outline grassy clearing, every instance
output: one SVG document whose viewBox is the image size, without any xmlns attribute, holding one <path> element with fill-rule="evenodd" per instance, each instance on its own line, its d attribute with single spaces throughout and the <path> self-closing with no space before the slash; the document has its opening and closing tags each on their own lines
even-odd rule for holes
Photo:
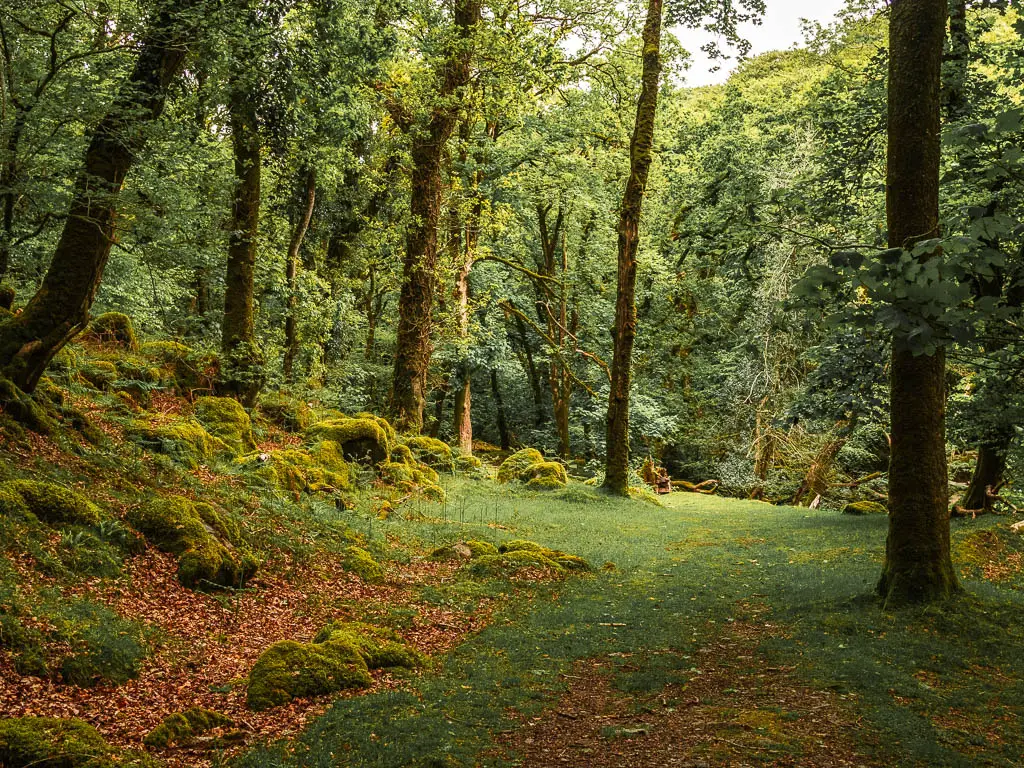
<svg viewBox="0 0 1024 768">
<path fill-rule="evenodd" d="M 774 663 L 791 665 L 806 685 L 838 691 L 865 720 L 865 727 L 878 735 L 874 762 L 892 765 L 1017 765 L 1024 743 L 1019 714 L 1024 708 L 1024 661 L 1018 653 L 1023 635 L 1021 582 L 1012 572 L 999 582 L 966 579 L 967 596 L 945 606 L 896 614 L 884 612 L 870 594 L 880 568 L 887 520 L 682 494 L 670 496 L 664 506 L 605 498 L 575 485 L 556 493 L 523 494 L 479 482 L 451 481 L 448 505 L 426 505 L 415 512 L 420 521 L 364 521 L 368 538 L 410 537 L 430 547 L 467 538 L 527 538 L 616 567 L 588 578 L 526 588 L 506 581 L 477 582 L 460 580 L 422 590 L 423 600 L 466 607 L 482 595 L 497 597 L 505 608 L 488 628 L 451 652 L 438 672 L 414 679 L 402 690 L 339 701 L 298 740 L 250 752 L 239 761 L 242 766 L 329 765 L 342 758 L 347 765 L 406 766 L 501 764 L 506 759 L 491 750 L 495 734 L 515 727 L 512 713 L 536 714 L 564 693 L 573 661 L 590 657 L 612 659 L 613 686 L 625 692 L 654 692 L 669 684 L 684 685 L 701 674 L 698 652 L 733 622 L 747 618 L 752 601 L 767 608 L 762 620 L 785 627 L 760 648 Z M 971 549 L 980 534 L 989 546 L 974 558 L 984 560 L 991 541 L 1006 524 L 994 519 L 954 522 L 956 550 Z M 964 564 L 968 575 L 985 573 L 984 561 Z"/>
</svg>

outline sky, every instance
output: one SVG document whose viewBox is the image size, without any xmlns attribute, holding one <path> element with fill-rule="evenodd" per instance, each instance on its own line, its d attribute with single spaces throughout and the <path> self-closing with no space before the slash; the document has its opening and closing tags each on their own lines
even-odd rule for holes
<svg viewBox="0 0 1024 768">
<path fill-rule="evenodd" d="M 740 32 L 752 43 L 751 56 L 769 51 L 787 49 L 803 41 L 801 32 L 800 19 L 804 18 L 826 24 L 833 20 L 836 13 L 844 6 L 844 0 L 766 0 L 766 13 L 761 26 L 745 25 Z M 675 28 L 673 31 L 691 55 L 690 67 L 684 75 L 686 85 L 699 86 L 724 82 L 737 63 L 734 59 L 722 63 L 721 69 L 715 73 L 708 70 L 715 64 L 710 62 L 699 48 L 712 38 L 704 31 Z"/>
</svg>

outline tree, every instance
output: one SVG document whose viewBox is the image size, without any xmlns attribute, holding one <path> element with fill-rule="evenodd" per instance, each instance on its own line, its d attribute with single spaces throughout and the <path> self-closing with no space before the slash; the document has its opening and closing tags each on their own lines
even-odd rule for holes
<svg viewBox="0 0 1024 768">
<path fill-rule="evenodd" d="M 653 151 L 653 141 L 661 65 L 660 50 L 662 19 L 662 0 L 649 0 L 646 21 L 642 37 L 642 90 L 638 101 L 636 121 L 630 145 L 630 172 L 621 204 L 618 234 L 618 263 L 613 355 L 607 421 L 606 456 L 604 489 L 614 494 L 628 495 L 629 447 L 629 414 L 632 354 L 636 331 L 637 316 L 635 298 L 640 217 Z"/>
<path fill-rule="evenodd" d="M 912 334 L 901 331 L 894 335 L 890 374 L 891 448 L 889 479 L 889 527 L 883 571 L 877 589 L 888 605 L 926 602 L 949 597 L 959 589 L 950 556 L 947 466 L 945 440 L 945 349 L 938 344 L 934 350 L 915 348 Z M 887 213 L 889 247 L 908 250 L 922 242 L 939 237 L 939 198 L 941 71 L 947 12 L 946 0 L 898 0 L 891 5 L 888 102 Z M 923 247 L 922 261 L 935 255 L 935 247 Z"/>
<path fill-rule="evenodd" d="M 194 0 L 175 0 L 154 13 L 132 71 L 108 111 L 92 133 L 82 166 L 77 176 L 68 215 L 43 282 L 21 314 L 0 324 L 0 371 L 21 389 L 31 393 L 52 357 L 85 326 L 115 239 L 120 194 L 125 178 L 145 144 L 144 126 L 157 120 L 162 115 L 169 87 L 183 65 L 197 17 Z"/>
</svg>

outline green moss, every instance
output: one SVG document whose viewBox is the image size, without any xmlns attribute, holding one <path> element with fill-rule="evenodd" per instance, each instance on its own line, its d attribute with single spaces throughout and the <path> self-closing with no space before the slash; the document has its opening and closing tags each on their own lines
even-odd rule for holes
<svg viewBox="0 0 1024 768">
<path fill-rule="evenodd" d="M 388 440 L 389 444 L 394 444 L 398 442 L 396 430 L 390 422 L 383 417 L 367 412 L 360 412 L 355 414 L 354 418 L 364 420 L 370 420 L 377 424 L 384 432 Z"/>
<path fill-rule="evenodd" d="M 528 550 L 517 550 L 495 555 L 485 555 L 473 560 L 469 567 L 469 571 L 472 575 L 480 577 L 493 577 L 510 575 L 526 568 L 540 568 L 559 574 L 564 572 L 564 568 L 556 562 L 539 552 Z"/>
<path fill-rule="evenodd" d="M 3 483 L 0 488 L 8 494 L 15 494 L 21 498 L 25 506 L 40 520 L 51 525 L 71 524 L 96 525 L 105 517 L 97 506 L 76 491 L 51 483 L 26 480 L 16 480 Z"/>
<path fill-rule="evenodd" d="M 247 690 L 247 707 L 259 711 L 288 703 L 294 699 L 331 693 L 347 689 L 369 687 L 372 683 L 365 660 L 354 646 L 346 642 L 332 642 L 304 644 L 288 640 L 276 643 L 263 652 L 250 673 Z"/>
<path fill-rule="evenodd" d="M 445 442 L 426 436 L 415 436 L 405 440 L 405 445 L 410 448 L 414 457 L 419 461 L 431 468 L 440 472 L 453 473 L 456 469 L 452 450 Z"/>
<path fill-rule="evenodd" d="M 0 764 L 6 768 L 155 768 L 160 764 L 140 752 L 115 748 L 105 741 L 97 730 L 82 720 L 34 717 L 0 719 Z"/>
<path fill-rule="evenodd" d="M 119 378 L 118 372 L 116 367 L 113 363 L 102 360 L 93 360 L 79 368 L 78 373 L 81 379 L 96 389 L 101 390 L 107 390 L 113 382 Z"/>
<path fill-rule="evenodd" d="M 498 548 L 489 542 L 480 540 L 468 540 L 463 542 L 470 550 L 474 558 L 486 555 L 491 555 L 498 554 Z"/>
<path fill-rule="evenodd" d="M 176 389 L 183 394 L 190 395 L 197 391 L 211 391 L 219 373 L 221 360 L 213 353 L 201 353 L 185 345 L 171 341 L 155 341 L 143 344 L 140 349 L 141 354 L 157 362 L 165 370 L 167 375 L 162 377 L 172 382 Z"/>
<path fill-rule="evenodd" d="M 455 456 L 454 463 L 456 471 L 472 477 L 483 477 L 487 475 L 482 461 L 476 456 L 469 454 L 459 454 Z"/>
<path fill-rule="evenodd" d="M 314 639 L 313 643 L 346 643 L 356 648 L 370 670 L 374 669 L 400 667 L 412 669 L 422 665 L 425 660 L 422 654 L 402 641 L 401 637 L 393 630 L 359 622 L 334 622 L 323 628 Z"/>
<path fill-rule="evenodd" d="M 505 460 L 498 469 L 497 477 L 498 483 L 507 483 L 523 479 L 524 474 L 535 464 L 544 463 L 543 455 L 534 448 L 527 448 L 514 453 Z"/>
<path fill-rule="evenodd" d="M 0 485 L 0 516 L 4 516 L 10 519 L 17 520 L 34 521 L 35 517 L 21 495 L 6 483 Z"/>
<path fill-rule="evenodd" d="M 461 541 L 451 545 L 447 545 L 436 548 L 431 552 L 431 558 L 438 560 L 467 560 L 489 555 L 498 555 L 498 549 L 488 542 L 477 540 Z"/>
<path fill-rule="evenodd" d="M 592 567 L 585 559 L 562 551 L 548 548 L 535 542 L 524 540 L 511 540 L 501 544 L 498 548 L 499 553 L 508 554 L 519 552 L 528 552 L 540 555 L 556 564 L 561 568 L 571 571 L 591 571 Z"/>
<path fill-rule="evenodd" d="M 849 503 L 843 508 L 843 514 L 854 515 L 877 514 L 889 514 L 886 506 L 880 503 L 871 501 L 861 501 Z"/>
<path fill-rule="evenodd" d="M 346 570 L 355 574 L 365 581 L 372 582 L 381 581 L 384 576 L 384 569 L 372 556 L 367 550 L 355 546 L 351 546 L 346 549 L 342 559 L 342 565 Z"/>
<path fill-rule="evenodd" d="M 543 461 L 532 465 L 524 473 L 520 479 L 525 479 L 527 488 L 538 490 L 552 490 L 561 488 L 567 485 L 568 480 L 567 473 L 564 466 L 557 462 Z"/>
<path fill-rule="evenodd" d="M 258 563 L 255 558 L 242 544 L 241 531 L 237 520 L 218 511 L 208 504 L 196 503 L 179 495 L 159 499 L 129 512 L 128 521 L 157 547 L 178 557 L 178 579 L 189 588 L 222 587 L 241 587 L 257 571 Z"/>
<path fill-rule="evenodd" d="M 189 418 L 166 424 L 155 425 L 142 421 L 136 421 L 128 431 L 144 448 L 170 456 L 193 469 L 212 460 L 216 455 L 230 453 L 229 446 L 222 440 L 212 435 L 195 419 Z"/>
<path fill-rule="evenodd" d="M 373 464 L 379 464 L 389 460 L 393 443 L 389 430 L 380 425 L 387 422 L 376 417 L 342 418 L 325 420 L 312 425 L 307 431 L 308 436 L 332 441 L 339 446 L 345 459 L 352 461 L 368 461 Z"/>
<path fill-rule="evenodd" d="M 200 397 L 195 402 L 194 411 L 197 421 L 205 427 L 209 433 L 222 440 L 236 453 L 255 450 L 255 446 L 250 417 L 238 401 L 229 397 Z"/>
<path fill-rule="evenodd" d="M 101 343 L 114 344 L 132 352 L 137 351 L 139 347 L 132 321 L 127 315 L 117 312 L 108 312 L 98 316 L 90 323 L 84 336 L 88 339 L 97 341 Z"/>
<path fill-rule="evenodd" d="M 332 441 L 322 441 L 310 451 L 299 449 L 285 449 L 262 453 L 254 453 L 237 459 L 235 463 L 261 477 L 272 486 L 293 492 L 311 492 L 349 490 L 352 486 L 350 468 L 341 456 L 340 449 Z"/>
<path fill-rule="evenodd" d="M 259 409 L 268 420 L 285 430 L 293 432 L 300 432 L 308 428 L 314 422 L 314 414 L 312 408 L 301 399 L 283 393 L 282 392 L 264 394 L 259 401 Z"/>
<path fill-rule="evenodd" d="M 21 390 L 9 380 L 5 378 L 0 378 L 0 410 L 15 421 L 27 428 L 40 434 L 49 435 L 56 429 L 56 423 L 44 407 L 32 397 Z"/>
<path fill-rule="evenodd" d="M 234 724 L 232 719 L 218 712 L 198 707 L 193 707 L 183 712 L 171 714 L 167 717 L 142 740 L 146 746 L 161 749 L 178 744 L 183 744 L 198 736 L 215 729 L 229 727 Z"/>
</svg>

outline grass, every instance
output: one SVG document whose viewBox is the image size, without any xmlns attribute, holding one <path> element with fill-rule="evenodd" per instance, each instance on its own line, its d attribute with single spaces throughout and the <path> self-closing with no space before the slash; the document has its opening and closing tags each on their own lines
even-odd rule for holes
<svg viewBox="0 0 1024 768">
<path fill-rule="evenodd" d="M 428 766 L 504 764 L 492 748 L 494 735 L 515 726 L 510 714 L 537 712 L 564 690 L 561 676 L 579 659 L 632 651 L 628 667 L 621 662 L 614 683 L 624 691 L 656 691 L 699 674 L 696 650 L 715 637 L 717 627 L 743 617 L 750 601 L 768 606 L 770 621 L 787 627 L 784 636 L 771 639 L 764 649 L 775 663 L 794 665 L 807 685 L 840 690 L 879 737 L 874 758 L 879 765 L 1017 766 L 1024 742 L 1019 715 L 1024 709 L 1024 629 L 1019 574 L 1005 575 L 1000 583 L 969 579 L 965 597 L 941 606 L 897 613 L 884 612 L 870 594 L 880 569 L 887 520 L 684 494 L 670 496 L 664 506 L 607 498 L 573 486 L 563 494 L 526 494 L 484 483 L 449 480 L 449 503 L 408 510 L 417 520 L 364 521 L 353 514 L 352 527 L 373 537 L 413 539 L 428 547 L 468 538 L 525 538 L 581 555 L 597 565 L 611 561 L 616 569 L 585 578 L 528 588 L 503 581 L 452 584 L 424 590 L 424 599 L 465 606 L 484 596 L 497 597 L 504 607 L 489 627 L 452 652 L 435 672 L 409 680 L 401 690 L 338 701 L 297 740 L 252 751 L 239 760 L 239 766 Z M 956 550 L 987 550 L 971 540 L 981 534 L 989 550 L 1001 520 L 954 521 Z M 983 564 L 966 563 L 968 574 L 984 572 Z"/>
</svg>

